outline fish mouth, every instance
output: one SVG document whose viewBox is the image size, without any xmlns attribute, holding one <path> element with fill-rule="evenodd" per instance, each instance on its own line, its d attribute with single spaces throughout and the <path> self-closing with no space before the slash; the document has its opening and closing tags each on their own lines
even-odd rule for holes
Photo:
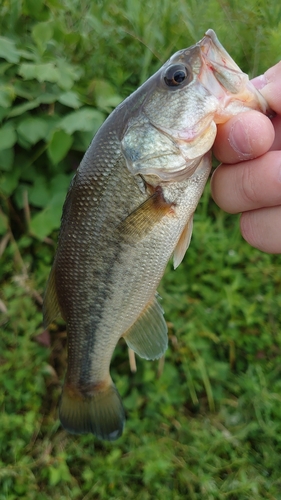
<svg viewBox="0 0 281 500">
<path fill-rule="evenodd" d="M 233 113 L 233 103 L 236 103 L 237 113 L 239 104 L 260 111 L 268 116 L 272 116 L 272 111 L 269 107 L 265 99 L 249 80 L 248 75 L 242 72 L 239 67 L 220 43 L 214 31 L 210 28 L 198 43 L 200 50 L 202 66 L 199 78 L 201 82 L 221 103 L 221 108 L 224 108 L 223 112 L 218 112 L 215 117 L 215 123 L 224 123 Z M 230 113 L 227 112 L 227 107 L 231 101 L 232 105 Z"/>
<path fill-rule="evenodd" d="M 198 42 L 201 52 L 203 59 L 208 60 L 208 64 L 215 70 L 218 69 L 225 68 L 239 74 L 241 73 L 241 69 L 239 67 L 224 48 L 218 39 L 215 32 L 210 28 L 205 34 L 205 36 Z M 231 90 L 236 93 L 237 91 L 236 87 Z"/>
</svg>

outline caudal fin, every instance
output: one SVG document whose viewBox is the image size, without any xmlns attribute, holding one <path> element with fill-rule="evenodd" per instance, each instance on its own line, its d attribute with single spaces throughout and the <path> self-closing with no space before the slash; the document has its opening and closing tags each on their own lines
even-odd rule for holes
<svg viewBox="0 0 281 500">
<path fill-rule="evenodd" d="M 59 411 L 59 415 L 62 426 L 68 431 L 75 434 L 81 434 L 92 433 L 101 439 L 112 441 L 118 439 L 122 434 L 125 421 L 125 414 L 122 402 L 119 393 L 112 382 L 102 390 L 94 391 L 89 395 L 85 396 L 76 390 L 67 386 L 64 386 L 60 402 Z"/>
</svg>

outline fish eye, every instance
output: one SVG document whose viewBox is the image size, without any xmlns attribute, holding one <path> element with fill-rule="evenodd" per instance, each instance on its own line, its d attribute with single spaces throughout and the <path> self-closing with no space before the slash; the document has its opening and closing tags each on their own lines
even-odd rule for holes
<svg viewBox="0 0 281 500">
<path fill-rule="evenodd" d="M 192 77 L 191 71 L 184 65 L 182 64 L 175 64 L 167 68 L 164 78 L 164 80 L 167 86 L 172 87 L 178 87 L 184 83 L 188 83 L 191 81 Z"/>
</svg>

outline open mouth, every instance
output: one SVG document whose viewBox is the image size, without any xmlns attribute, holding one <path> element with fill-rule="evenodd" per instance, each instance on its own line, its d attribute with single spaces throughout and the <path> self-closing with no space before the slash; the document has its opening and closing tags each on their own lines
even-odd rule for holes
<svg viewBox="0 0 281 500">
<path fill-rule="evenodd" d="M 200 81 L 221 103 L 225 110 L 230 102 L 246 103 L 249 108 L 257 109 L 271 117 L 272 113 L 263 97 L 249 80 L 248 75 L 242 72 L 239 67 L 220 43 L 214 31 L 210 28 L 206 33 L 202 40 L 198 42 L 200 48 L 202 61 L 202 70 L 200 76 Z M 223 115 L 226 116 L 225 111 Z"/>
<path fill-rule="evenodd" d="M 221 69 L 225 68 L 229 71 L 241 73 L 241 69 L 239 67 L 224 48 L 219 41 L 215 33 L 211 28 L 206 33 L 202 40 L 197 43 L 200 47 L 202 56 L 205 60 L 207 60 L 210 66 L 215 69 L 216 67 Z"/>
</svg>

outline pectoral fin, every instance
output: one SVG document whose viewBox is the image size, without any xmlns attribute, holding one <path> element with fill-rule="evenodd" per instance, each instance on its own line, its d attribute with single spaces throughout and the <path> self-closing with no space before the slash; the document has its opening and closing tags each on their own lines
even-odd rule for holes
<svg viewBox="0 0 281 500">
<path fill-rule="evenodd" d="M 167 326 L 163 316 L 164 312 L 156 298 L 145 308 L 145 309 L 134 324 L 131 327 L 124 335 L 124 338 L 128 346 L 141 357 L 149 360 L 161 358 L 168 346 Z"/>
<path fill-rule="evenodd" d="M 182 233 L 175 249 L 173 259 L 174 269 L 176 269 L 182 261 L 187 250 L 189 246 L 192 234 L 193 224 L 193 215 L 192 215 L 185 227 Z"/>
<path fill-rule="evenodd" d="M 49 324 L 53 322 L 60 314 L 60 309 L 58 301 L 55 280 L 55 263 L 51 270 L 46 289 L 44 297 L 43 306 L 43 324 L 46 329 Z"/>
<path fill-rule="evenodd" d="M 128 240 L 132 239 L 133 241 L 146 235 L 153 227 L 157 223 L 161 221 L 164 216 L 170 213 L 173 213 L 173 204 L 166 201 L 164 198 L 161 187 L 157 187 L 152 195 L 126 218 L 126 219 L 119 224 L 118 229 Z"/>
</svg>

